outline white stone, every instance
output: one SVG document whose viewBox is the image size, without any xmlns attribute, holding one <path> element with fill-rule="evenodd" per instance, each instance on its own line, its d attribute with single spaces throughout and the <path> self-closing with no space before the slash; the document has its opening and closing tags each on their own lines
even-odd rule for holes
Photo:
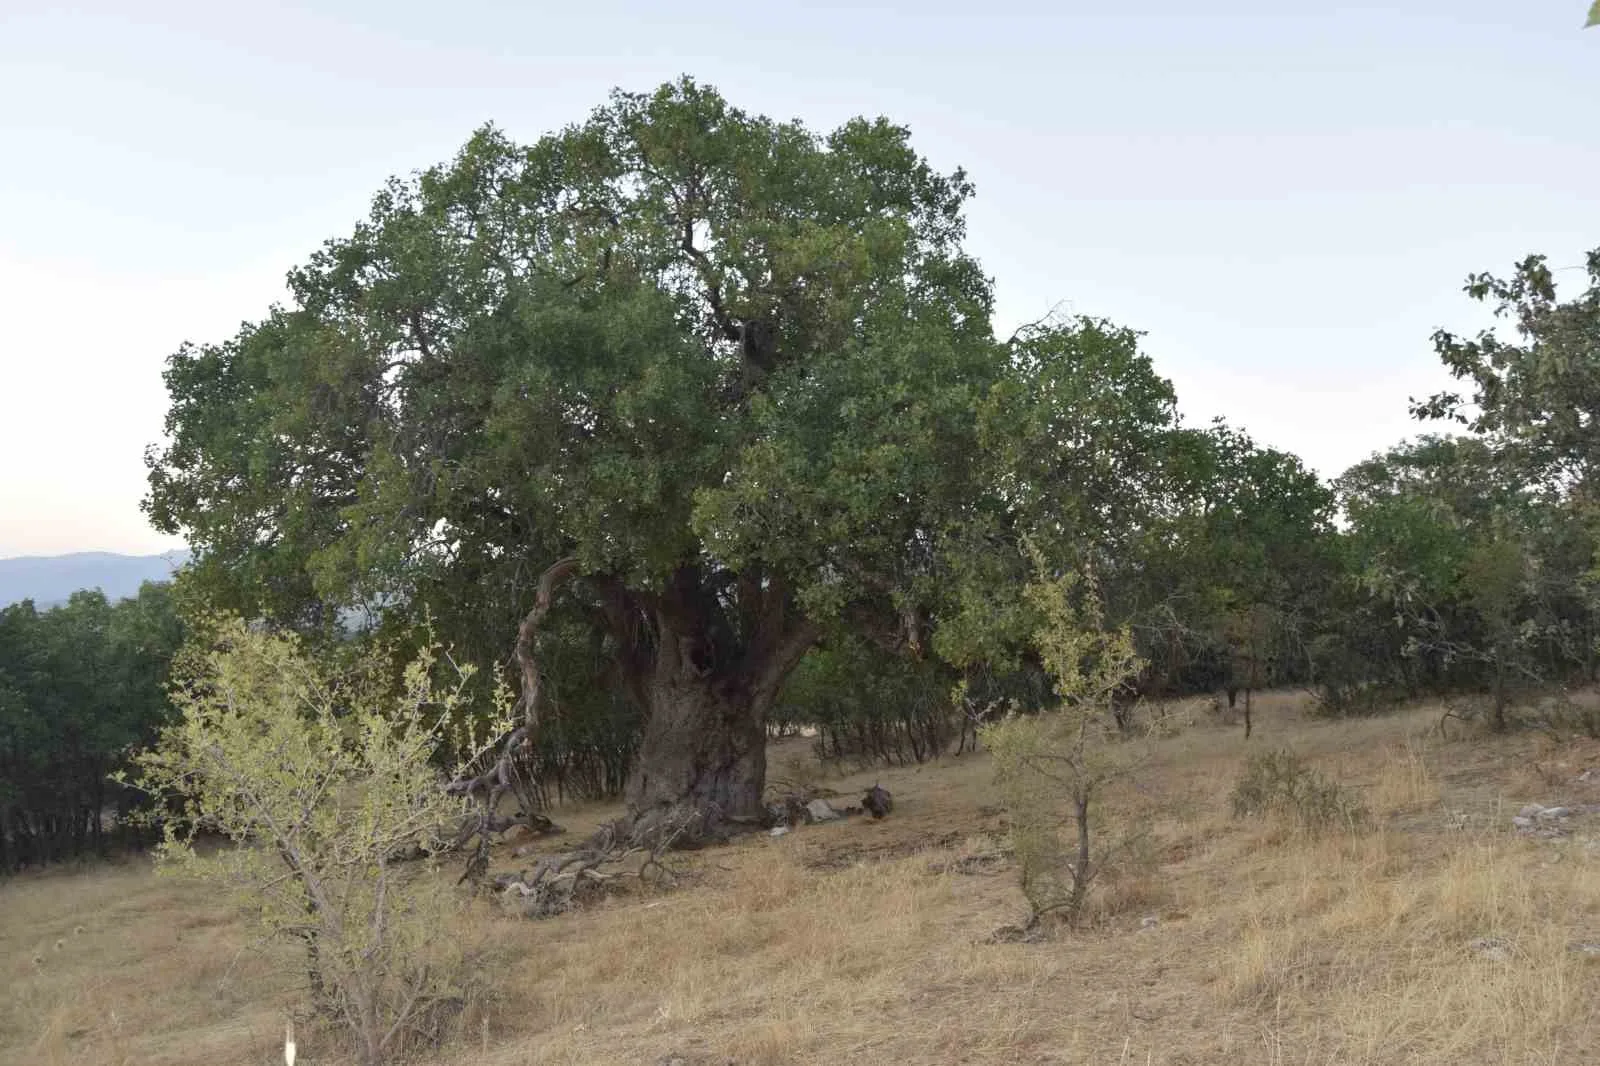
<svg viewBox="0 0 1600 1066">
<path fill-rule="evenodd" d="M 1493 937 L 1479 937 L 1469 942 L 1467 946 L 1481 957 L 1493 961 L 1501 962 L 1510 960 L 1513 954 L 1511 944 L 1503 938 Z"/>
<path fill-rule="evenodd" d="M 825 799 L 815 799 L 806 804 L 806 810 L 812 822 L 823 822 L 837 819 L 839 815 Z"/>
</svg>

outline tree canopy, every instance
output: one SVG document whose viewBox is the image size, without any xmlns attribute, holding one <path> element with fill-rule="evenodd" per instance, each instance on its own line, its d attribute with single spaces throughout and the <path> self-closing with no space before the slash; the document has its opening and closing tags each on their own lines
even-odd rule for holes
<svg viewBox="0 0 1600 1066">
<path fill-rule="evenodd" d="M 921 652 L 943 620 L 963 614 L 1021 571 L 1020 536 L 1031 535 L 1061 558 L 1135 533 L 1158 495 L 1163 438 L 1175 429 L 1174 396 L 1127 331 L 1091 319 L 1039 324 L 997 339 L 990 281 L 961 245 L 970 184 L 962 172 L 941 174 L 911 148 L 909 132 L 884 120 L 856 119 L 825 135 L 743 112 L 687 78 L 647 95 L 618 93 L 585 121 L 521 147 L 490 127 L 477 132 L 453 161 L 383 189 L 367 220 L 290 274 L 294 300 L 223 343 L 181 349 L 168 368 L 170 443 L 151 452 L 150 514 L 160 529 L 186 533 L 198 554 L 196 577 L 218 605 L 311 627 L 332 609 L 359 603 L 427 604 L 451 638 L 492 616 L 501 650 L 541 589 L 561 602 L 517 643 L 528 720 L 539 717 L 540 639 L 558 616 L 586 629 L 609 684 L 644 712 L 642 748 L 629 793 L 634 809 L 686 799 L 745 816 L 759 803 L 764 713 L 801 655 L 832 628 L 870 634 L 883 645 Z"/>
<path fill-rule="evenodd" d="M 1600 345 L 1600 248 L 1588 253 L 1584 267 L 1588 288 L 1571 300 L 1558 299 L 1555 276 L 1544 255 L 1527 256 L 1507 278 L 1480 272 L 1469 278 L 1465 290 L 1472 299 L 1492 304 L 1495 317 L 1511 320 L 1517 336 L 1510 340 L 1489 329 L 1470 339 L 1443 330 L 1434 334 L 1435 349 L 1453 376 L 1472 385 L 1468 395 L 1446 391 L 1411 406 L 1415 415 L 1427 419 L 1446 418 L 1467 426 L 1505 452 L 1520 473 L 1555 492 L 1571 488 L 1592 497 L 1600 471 L 1600 365 L 1594 356 Z"/>
<path fill-rule="evenodd" d="M 949 690 L 1047 700 L 1033 639 L 1041 620 L 1022 594 L 1036 551 L 1056 574 L 1091 574 L 1111 626 L 1126 626 L 1146 667 L 1128 689 L 1153 694 L 1286 683 L 1321 683 L 1339 707 L 1355 692 L 1482 681 L 1484 664 L 1588 662 L 1570 636 L 1591 627 L 1589 603 L 1532 574 L 1581 574 L 1591 556 L 1574 502 L 1595 469 L 1592 373 L 1600 257 L 1589 257 L 1590 291 L 1562 304 L 1541 257 L 1527 259 L 1509 281 L 1476 275 L 1467 292 L 1515 315 L 1521 339 L 1434 337 L 1441 359 L 1476 391 L 1417 403 L 1416 414 L 1468 423 L 1472 438 L 1418 440 L 1354 468 L 1336 486 L 1225 423 L 1187 428 L 1134 331 L 1092 318 L 1049 319 L 998 337 L 991 281 L 963 246 L 971 182 L 920 157 L 902 126 L 859 118 L 825 134 L 742 111 L 687 77 L 648 94 L 618 93 L 583 121 L 524 145 L 486 126 L 450 161 L 383 188 L 366 219 L 289 274 L 293 299 L 221 343 L 184 347 L 169 360 L 168 442 L 150 452 L 149 514 L 161 530 L 188 535 L 198 559 L 184 581 L 213 605 L 314 633 L 365 606 L 396 636 L 429 624 L 468 658 L 501 664 L 522 689 L 523 740 L 576 789 L 608 792 L 624 774 L 633 812 L 680 805 L 741 819 L 759 812 L 767 713 L 812 692 L 834 749 L 888 755 L 900 735 L 918 758 L 945 743 Z M 868 692 L 902 693 L 906 709 L 883 709 Z M 782 702 L 781 689 L 806 655 L 814 658 Z M 843 697 L 842 676 L 872 674 Z"/>
</svg>

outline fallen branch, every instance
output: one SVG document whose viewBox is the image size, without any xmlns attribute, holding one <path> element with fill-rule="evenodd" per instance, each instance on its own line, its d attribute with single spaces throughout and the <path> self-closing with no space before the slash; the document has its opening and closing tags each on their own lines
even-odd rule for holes
<svg viewBox="0 0 1600 1066">
<path fill-rule="evenodd" d="M 575 904 L 607 890 L 624 875 L 618 867 L 637 855 L 645 856 L 633 875 L 642 880 L 675 881 L 678 875 L 662 859 L 666 853 L 679 847 L 703 820 L 703 816 L 673 820 L 660 815 L 641 824 L 641 819 L 626 819 L 604 826 L 576 850 L 541 857 L 532 868 L 495 877 L 493 882 L 505 905 L 529 918 L 546 918 L 566 912 Z"/>
</svg>

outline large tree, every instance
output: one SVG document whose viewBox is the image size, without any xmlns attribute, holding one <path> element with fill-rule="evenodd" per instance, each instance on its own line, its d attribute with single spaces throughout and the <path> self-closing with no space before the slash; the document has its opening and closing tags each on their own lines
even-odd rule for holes
<svg viewBox="0 0 1600 1066">
<path fill-rule="evenodd" d="M 610 684 L 641 708 L 643 737 L 626 796 L 633 811 L 680 804 L 738 819 L 758 813 L 765 772 L 764 718 L 787 674 L 825 631 L 848 628 L 919 655 L 939 625 L 1015 595 L 1024 533 L 1063 556 L 1138 528 L 1173 415 L 1172 389 L 1153 373 L 1133 333 L 1091 320 L 1035 325 L 1002 342 L 993 335 L 991 283 L 962 248 L 967 179 L 935 171 L 889 121 L 852 120 L 827 136 L 739 111 L 687 78 L 648 95 L 617 94 L 586 121 L 522 147 L 485 128 L 449 163 L 384 189 L 366 221 L 290 275 L 294 300 L 222 344 L 183 348 L 169 362 L 168 444 L 151 452 L 150 514 L 161 529 L 187 534 L 198 553 L 197 577 L 225 607 L 310 626 L 334 608 L 384 598 L 393 613 L 440 606 L 466 627 L 475 603 L 496 619 L 524 615 L 513 636 L 528 726 L 542 725 L 540 643 L 556 617 L 587 629 Z"/>
</svg>

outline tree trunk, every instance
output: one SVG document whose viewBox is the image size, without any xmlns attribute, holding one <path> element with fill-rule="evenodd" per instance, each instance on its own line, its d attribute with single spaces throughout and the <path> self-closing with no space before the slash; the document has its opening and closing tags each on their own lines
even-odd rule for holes
<svg viewBox="0 0 1600 1066">
<path fill-rule="evenodd" d="M 819 630 L 797 611 L 784 581 L 753 571 L 737 574 L 713 571 L 694 560 L 681 564 L 653 589 L 632 588 L 617 575 L 581 573 L 577 558 L 568 556 L 545 569 L 535 603 L 519 628 L 516 653 L 522 680 L 524 721 L 517 733 L 532 744 L 544 724 L 539 635 L 557 585 L 573 578 L 597 600 L 598 617 L 616 643 L 615 677 L 645 714 L 644 732 L 624 791 L 635 836 L 668 827 L 701 835 L 715 832 L 723 822 L 759 822 L 765 785 L 767 717 L 783 681 L 817 639 Z"/>
<path fill-rule="evenodd" d="M 1505 655 L 1502 649 L 1497 646 L 1494 659 L 1493 706 L 1493 727 L 1496 732 L 1507 732 L 1508 724 L 1506 712 L 1508 703 L 1506 684 Z"/>
<path fill-rule="evenodd" d="M 1077 844 L 1067 911 L 1069 924 L 1076 927 L 1081 919 L 1089 888 L 1096 871 L 1092 865 L 1091 850 L 1090 814 L 1092 791 L 1090 786 L 1079 784 L 1073 798 L 1076 821 Z"/>
<path fill-rule="evenodd" d="M 717 820 L 755 820 L 761 817 L 766 767 L 766 715 L 772 699 L 746 693 L 719 694 L 710 683 L 692 677 L 654 683 L 648 691 L 648 715 L 635 767 L 625 794 L 630 811 L 639 814 L 652 809 L 683 805 L 708 814 Z"/>
<path fill-rule="evenodd" d="M 102 770 L 97 773 L 92 791 L 92 802 L 94 813 L 91 828 L 94 850 L 99 857 L 104 858 L 108 855 L 104 835 L 105 787 L 106 774 Z"/>
</svg>

